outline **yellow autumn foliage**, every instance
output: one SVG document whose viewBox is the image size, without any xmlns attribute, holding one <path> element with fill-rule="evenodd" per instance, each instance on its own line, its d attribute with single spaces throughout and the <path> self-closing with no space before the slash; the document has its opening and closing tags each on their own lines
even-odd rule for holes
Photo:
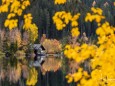
<svg viewBox="0 0 115 86">
<path fill-rule="evenodd" d="M 86 62 L 86 60 L 89 60 L 89 66 L 91 69 L 89 73 L 81 67 L 82 68 L 78 68 L 78 69 L 75 73 L 71 74 L 69 74 L 65 77 L 68 79 L 68 83 L 75 82 L 77 82 L 77 86 L 114 86 L 115 84 L 115 52 L 114 54 L 115 48 L 115 27 L 111 26 L 110 26 L 109 22 L 105 21 L 105 16 L 103 16 L 103 12 L 102 9 L 93 7 L 91 8 L 91 12 L 86 14 L 85 21 L 88 22 L 96 21 L 98 26 L 97 30 L 96 28 L 96 33 L 98 37 L 97 43 L 96 44 L 84 43 L 79 45 L 73 46 L 72 46 L 69 44 L 68 43 L 65 47 L 64 54 L 68 59 L 76 61 L 79 65 Z M 68 23 L 64 23 L 66 22 L 62 21 L 63 18 L 61 13 L 59 11 L 58 14 L 53 16 L 57 18 L 53 18 L 54 22 L 55 23 L 58 30 L 62 30 L 65 26 L 63 28 L 63 24 L 67 25 L 67 24 L 71 23 L 72 30 L 71 31 L 72 36 L 74 36 L 78 37 L 80 33 L 78 29 L 78 24 L 77 20 L 79 20 L 72 17 L 74 16 L 69 17 L 65 17 L 64 18 L 65 21 L 66 19 L 70 22 Z M 61 21 L 60 26 L 61 24 L 61 28 L 59 28 L 57 24 L 59 24 L 58 22 L 58 18 Z M 67 14 L 65 11 L 64 14 L 68 15 Z M 70 14 L 72 13 L 67 12 Z M 59 15 L 60 13 L 60 16 L 57 16 Z M 103 20 L 104 22 L 101 21 Z"/>
<path fill-rule="evenodd" d="M 34 41 L 37 39 L 38 35 L 38 28 L 32 21 L 32 17 L 31 13 L 25 14 L 23 14 L 23 12 L 29 5 L 30 7 L 30 0 L 2 0 L 2 4 L 0 6 L 0 13 L 8 13 L 7 18 L 4 22 L 4 25 L 5 27 L 10 29 L 11 30 L 17 28 L 18 28 L 19 25 L 21 21 L 19 19 L 20 16 L 24 17 L 23 20 L 24 20 L 23 29 L 24 29 L 30 32 L 30 33 L 32 37 L 31 37 L 33 40 Z"/>
</svg>

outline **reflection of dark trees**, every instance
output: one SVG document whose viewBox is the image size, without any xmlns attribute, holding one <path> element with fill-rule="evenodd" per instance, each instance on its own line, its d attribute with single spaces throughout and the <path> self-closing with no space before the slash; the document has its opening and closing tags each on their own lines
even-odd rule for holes
<svg viewBox="0 0 115 86">
<path fill-rule="evenodd" d="M 48 72 L 44 75 L 42 75 L 41 71 L 39 71 L 40 75 L 39 73 L 39 79 L 37 85 L 38 86 L 76 86 L 75 83 L 69 84 L 67 82 L 67 80 L 66 80 L 64 75 L 62 71 L 60 70 L 56 71 L 58 72 Z"/>
</svg>

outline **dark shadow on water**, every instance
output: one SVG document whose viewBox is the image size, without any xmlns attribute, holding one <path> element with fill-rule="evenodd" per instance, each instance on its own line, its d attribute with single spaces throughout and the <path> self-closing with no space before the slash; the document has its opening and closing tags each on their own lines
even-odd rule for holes
<svg viewBox="0 0 115 86">
<path fill-rule="evenodd" d="M 74 83 L 68 84 L 66 78 L 65 80 L 65 76 L 61 70 L 56 71 L 58 72 L 48 72 L 44 75 L 41 74 L 43 73 L 39 73 L 39 80 L 36 86 L 76 86 L 76 84 Z"/>
</svg>

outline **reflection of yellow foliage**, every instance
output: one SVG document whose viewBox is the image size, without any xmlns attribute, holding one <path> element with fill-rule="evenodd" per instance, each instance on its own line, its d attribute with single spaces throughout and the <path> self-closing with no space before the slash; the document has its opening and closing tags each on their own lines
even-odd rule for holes
<svg viewBox="0 0 115 86">
<path fill-rule="evenodd" d="M 22 65 L 21 69 L 22 67 L 22 76 L 25 80 L 26 79 L 29 77 L 29 67 L 25 64 L 23 65 Z"/>
<path fill-rule="evenodd" d="M 20 60 L 21 58 L 23 60 L 25 56 L 25 52 L 20 50 L 18 50 L 15 54 L 16 58 Z"/>
<path fill-rule="evenodd" d="M 36 69 L 35 68 L 31 68 L 30 70 L 30 74 L 28 78 L 27 77 L 26 85 L 29 86 L 35 86 L 36 82 L 37 84 L 38 78 L 38 73 Z"/>
<path fill-rule="evenodd" d="M 41 71 L 45 72 L 50 71 L 54 71 L 54 72 L 58 70 L 61 66 L 61 60 L 57 59 L 54 57 L 49 57 L 44 61 L 46 62 L 42 65 L 42 69 L 44 69 Z"/>
<path fill-rule="evenodd" d="M 7 72 L 5 71 L 7 74 L 6 76 L 10 82 L 16 83 L 21 77 L 21 64 L 19 63 L 18 62 L 17 67 L 13 67 L 9 66 L 7 69 Z"/>
<path fill-rule="evenodd" d="M 67 0 L 55 0 L 55 4 L 64 4 L 66 1 Z"/>
</svg>

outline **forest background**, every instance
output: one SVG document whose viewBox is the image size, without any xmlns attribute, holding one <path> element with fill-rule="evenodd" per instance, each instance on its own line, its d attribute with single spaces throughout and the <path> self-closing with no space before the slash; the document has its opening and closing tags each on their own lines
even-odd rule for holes
<svg viewBox="0 0 115 86">
<path fill-rule="evenodd" d="M 42 34 L 46 34 L 46 37 L 49 38 L 63 39 L 70 35 L 71 25 L 67 25 L 66 29 L 64 29 L 60 31 L 57 30 L 52 18 L 57 11 L 64 11 L 71 12 L 73 14 L 77 13 L 81 13 L 81 15 L 78 21 L 79 23 L 79 25 L 78 25 L 81 35 L 84 31 L 86 33 L 87 37 L 91 37 L 95 39 L 96 34 L 95 31 L 97 27 L 97 26 L 96 22 L 85 22 L 84 20 L 87 12 L 89 12 L 91 7 L 93 6 L 101 8 L 103 10 L 103 14 L 106 18 L 106 20 L 111 24 L 109 25 L 115 26 L 115 5 L 114 0 L 68 0 L 68 2 L 62 5 L 55 5 L 53 0 L 30 0 L 31 2 L 31 6 L 29 6 L 26 10 L 26 12 L 28 12 L 32 13 L 33 17 L 33 21 L 39 28 L 39 39 L 38 37 L 39 41 L 42 36 Z M 39 83 L 40 86 L 64 86 L 68 85 L 66 81 L 64 73 L 61 72 L 63 71 L 58 70 L 56 73 L 52 72 L 45 73 L 47 74 L 43 76 L 43 75 L 39 73 L 40 74 L 39 77 L 40 77 L 37 84 Z M 1 17 L 0 24 L 0 28 L 2 29 L 6 28 L 3 26 L 4 22 L 5 18 L 6 20 L 7 14 L 2 13 L 4 14 L 0 14 L 0 19 Z M 20 22 L 19 26 L 21 26 L 21 22 L 22 24 L 23 22 L 24 21 Z M 71 86 L 73 85 L 74 86 L 75 84 L 76 83 L 72 83 Z M 39 72 L 41 72 L 40 70 Z"/>
<path fill-rule="evenodd" d="M 39 39 L 41 38 L 42 34 L 46 34 L 46 37 L 49 38 L 54 38 L 61 39 L 69 35 L 70 33 L 71 27 L 72 26 L 68 25 L 65 30 L 64 28 L 62 31 L 58 31 L 56 28 L 55 24 L 53 24 L 53 20 L 52 17 L 54 16 L 55 12 L 60 11 L 66 10 L 65 11 L 73 13 L 73 14 L 77 12 L 82 14 L 79 19 L 78 21 L 79 23 L 79 29 L 81 33 L 81 35 L 85 31 L 88 37 L 91 36 L 95 36 L 95 29 L 97 28 L 97 24 L 94 22 L 86 22 L 85 23 L 84 18 L 86 14 L 94 4 L 96 8 L 97 7 L 98 7 L 102 9 L 103 11 L 103 15 L 106 16 L 107 21 L 110 22 L 111 25 L 115 26 L 115 13 L 114 0 L 67 0 L 70 1 L 62 5 L 55 5 L 53 0 L 30 0 L 31 2 L 31 6 L 28 7 L 28 9 L 26 9 L 26 11 L 32 13 L 33 18 L 33 22 L 35 22 L 35 23 L 39 28 Z M 0 14 L 0 28 L 4 28 L 3 24 L 7 14 Z"/>
</svg>

